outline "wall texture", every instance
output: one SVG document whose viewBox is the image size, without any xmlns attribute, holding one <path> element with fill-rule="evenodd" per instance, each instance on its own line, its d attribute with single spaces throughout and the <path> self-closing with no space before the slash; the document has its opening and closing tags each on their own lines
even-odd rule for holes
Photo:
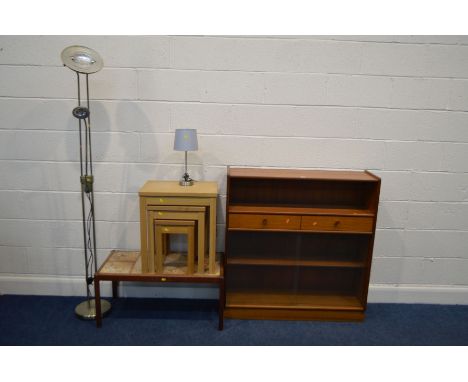
<svg viewBox="0 0 468 382">
<path fill-rule="evenodd" d="M 345 169 L 370 169 L 383 178 L 369 301 L 468 303 L 468 36 L 447 36 L 179 37 L 126 37 L 0 36 L 0 293 L 84 294 L 77 123 L 70 113 L 76 102 L 76 75 L 61 65 L 60 52 L 70 44 L 89 45 L 101 54 L 106 68 L 90 77 L 98 244 L 100 262 L 112 248 L 134 249 L 139 247 L 139 222 L 137 190 L 148 179 L 176 179 L 181 175 L 183 155 L 172 150 L 174 128 L 197 128 L 200 150 L 190 154 L 191 174 L 195 179 L 219 181 L 221 197 L 218 212 L 218 248 L 223 249 L 225 212 L 225 177 L 227 165 Z M 156 288 L 134 284 L 123 289 L 127 295 L 172 295 L 205 297 L 216 294 L 208 288 Z"/>
</svg>

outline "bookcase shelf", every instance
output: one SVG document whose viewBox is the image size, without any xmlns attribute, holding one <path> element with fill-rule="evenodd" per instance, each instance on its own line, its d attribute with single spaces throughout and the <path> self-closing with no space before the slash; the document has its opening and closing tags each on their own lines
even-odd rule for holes
<svg viewBox="0 0 468 382">
<path fill-rule="evenodd" d="M 263 259 L 241 258 L 236 258 L 234 259 L 228 259 L 226 264 L 233 265 L 271 266 L 283 266 L 306 267 L 340 267 L 361 268 L 365 266 L 364 262 L 343 261 L 329 260 L 300 260 L 278 259 Z"/>
<path fill-rule="evenodd" d="M 316 208 L 308 207 L 286 206 L 264 205 L 230 205 L 228 213 L 263 214 L 267 213 L 270 214 L 306 215 L 345 216 L 357 216 L 372 217 L 375 215 L 372 211 L 363 209 L 343 208 L 334 208 L 330 206 L 329 208 Z"/>
<path fill-rule="evenodd" d="M 380 189 L 380 179 L 368 171 L 340 171 L 276 169 L 229 168 L 227 181 L 225 274 L 226 278 L 226 316 L 235 318 L 363 320 L 367 302 L 367 297 Z"/>
<path fill-rule="evenodd" d="M 349 295 L 334 293 L 336 294 L 291 293 L 287 293 L 264 291 L 249 292 L 245 291 L 233 291 L 227 296 L 226 306 L 232 308 L 236 307 L 239 308 L 247 307 L 245 308 L 276 309 L 314 309 L 351 310 L 362 310 L 362 305 L 357 297 Z"/>
</svg>

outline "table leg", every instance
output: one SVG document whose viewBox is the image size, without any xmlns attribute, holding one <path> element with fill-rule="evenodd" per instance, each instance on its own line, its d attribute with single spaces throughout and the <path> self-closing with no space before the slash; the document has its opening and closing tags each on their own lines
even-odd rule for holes
<svg viewBox="0 0 468 382">
<path fill-rule="evenodd" d="M 163 242 L 163 238 L 166 234 L 164 233 L 161 225 L 157 225 L 156 228 L 155 234 L 156 244 L 156 250 L 155 271 L 161 273 L 162 273 L 164 268 Z M 168 230 L 168 228 L 165 229 Z"/>
<path fill-rule="evenodd" d="M 187 242 L 188 247 L 187 250 L 188 255 L 187 258 L 187 274 L 191 276 L 194 272 L 194 268 L 195 248 L 194 228 L 189 226 L 187 236 L 188 237 Z"/>
<path fill-rule="evenodd" d="M 100 280 L 95 278 L 94 282 L 95 296 L 95 309 L 96 317 L 95 315 L 97 329 L 98 327 L 99 329 L 102 325 L 101 305 L 100 296 Z"/>
<path fill-rule="evenodd" d="M 119 281 L 112 281 L 112 294 L 113 298 L 117 298 L 119 297 L 119 293 L 118 289 L 119 285 Z"/>
<path fill-rule="evenodd" d="M 224 318 L 224 312 L 225 298 L 224 283 L 224 279 L 219 280 L 219 300 L 218 313 L 219 317 L 218 330 L 223 330 Z"/>
<path fill-rule="evenodd" d="M 211 274 L 215 273 L 215 267 L 216 245 L 216 198 L 213 198 L 210 202 L 210 218 L 209 216 L 210 222 L 210 234 L 209 255 L 209 273 Z"/>
<path fill-rule="evenodd" d="M 200 213 L 199 218 L 197 222 L 197 249 L 198 261 L 197 259 L 198 265 L 198 274 L 204 274 L 205 262 L 205 213 Z"/>
</svg>

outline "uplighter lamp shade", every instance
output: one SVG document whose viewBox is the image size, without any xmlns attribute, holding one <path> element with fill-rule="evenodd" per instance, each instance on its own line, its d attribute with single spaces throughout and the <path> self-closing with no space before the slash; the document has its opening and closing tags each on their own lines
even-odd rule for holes
<svg viewBox="0 0 468 382">
<path fill-rule="evenodd" d="M 197 132 L 196 129 L 175 129 L 174 151 L 194 151 L 198 150 Z"/>
<path fill-rule="evenodd" d="M 103 61 L 99 54 L 95 51 L 93 49 L 82 46 L 74 45 L 75 46 L 70 46 L 64 49 L 61 54 L 61 58 L 64 65 L 76 72 L 86 74 L 90 74 L 95 73 L 102 69 L 103 65 Z"/>
</svg>

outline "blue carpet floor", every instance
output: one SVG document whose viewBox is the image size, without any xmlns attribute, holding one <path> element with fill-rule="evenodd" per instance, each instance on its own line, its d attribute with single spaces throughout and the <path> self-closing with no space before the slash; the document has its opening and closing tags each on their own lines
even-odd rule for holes
<svg viewBox="0 0 468 382">
<path fill-rule="evenodd" d="M 97 330 L 94 321 L 81 321 L 74 316 L 74 307 L 84 299 L 76 297 L 24 296 L 0 295 L 0 345 L 468 345 L 468 306 L 446 305 L 384 304 L 369 304 L 365 321 L 358 323 L 307 321 L 225 320 L 224 331 L 217 331 L 217 302 L 211 301 L 138 299 L 118 299 L 112 301 L 112 311 L 103 321 L 103 327 Z"/>
</svg>

